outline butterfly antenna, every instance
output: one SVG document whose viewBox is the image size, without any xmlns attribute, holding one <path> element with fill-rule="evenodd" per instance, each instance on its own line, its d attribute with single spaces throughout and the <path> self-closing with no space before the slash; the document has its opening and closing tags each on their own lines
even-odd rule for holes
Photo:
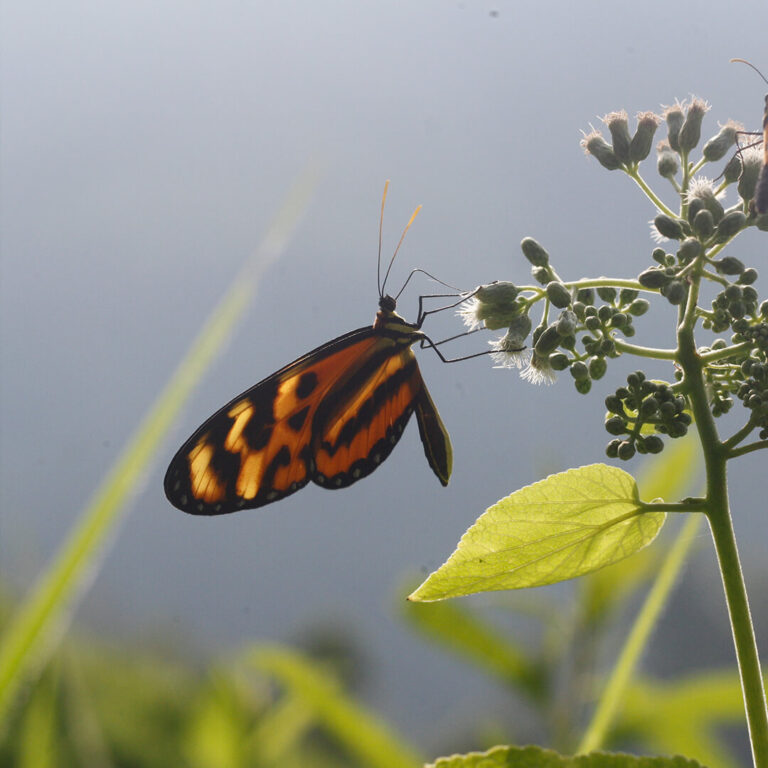
<svg viewBox="0 0 768 768">
<path fill-rule="evenodd" d="M 458 288 L 440 279 L 423 269 L 419 268 L 415 268 L 411 272 L 398 293 L 394 296 L 395 300 L 398 300 L 413 276 L 418 273 L 423 274 L 432 280 L 460 294 L 468 293 L 468 291 Z"/>
<path fill-rule="evenodd" d="M 380 296 L 383 296 L 383 289 L 386 284 L 387 280 L 396 257 L 406 234 L 422 207 L 420 204 L 415 210 L 404 229 L 396 248 L 390 261 L 380 290 Z"/>
<path fill-rule="evenodd" d="M 383 229 L 383 215 L 389 184 L 389 180 L 386 180 L 385 183 L 382 198 L 380 216 L 379 237 L 378 248 L 377 271 L 378 294 L 380 298 L 383 296 L 381 278 L 381 258 Z"/>
<path fill-rule="evenodd" d="M 766 84 L 768 84 L 768 80 L 757 67 L 750 62 L 744 59 L 740 58 L 732 58 L 729 63 L 743 63 L 750 67 L 755 71 L 756 71 Z"/>
</svg>

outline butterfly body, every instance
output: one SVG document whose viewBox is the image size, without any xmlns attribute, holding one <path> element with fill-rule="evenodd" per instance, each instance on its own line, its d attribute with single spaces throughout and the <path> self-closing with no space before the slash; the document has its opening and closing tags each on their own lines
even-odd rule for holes
<svg viewBox="0 0 768 768">
<path fill-rule="evenodd" d="M 755 208 L 758 214 L 762 214 L 768 212 L 768 95 L 766 95 L 763 122 L 763 154 L 764 152 L 763 164 L 758 179 L 754 198 Z"/>
<path fill-rule="evenodd" d="M 166 495 L 173 505 L 191 514 L 216 515 L 264 505 L 288 496 L 311 481 L 325 488 L 343 488 L 372 473 L 390 454 L 414 412 L 427 459 L 441 483 L 446 486 L 451 472 L 452 457 L 450 439 L 427 390 L 411 346 L 425 337 L 418 324 L 406 322 L 396 311 L 395 299 L 382 295 L 374 323 L 341 336 L 304 355 L 233 399 L 201 425 L 178 451 L 167 470 L 164 485 Z"/>
</svg>

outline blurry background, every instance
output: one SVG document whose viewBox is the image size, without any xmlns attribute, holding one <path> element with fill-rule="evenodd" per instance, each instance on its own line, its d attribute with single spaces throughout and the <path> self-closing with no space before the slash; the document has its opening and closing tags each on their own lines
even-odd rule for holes
<svg viewBox="0 0 768 768">
<path fill-rule="evenodd" d="M 394 291 L 414 265 L 464 288 L 496 279 L 530 282 L 518 241 L 531 234 L 546 246 L 561 277 L 637 275 L 649 262 L 651 207 L 629 180 L 584 157 L 578 139 L 604 113 L 625 107 L 631 115 L 696 94 L 714 105 L 705 122 L 705 138 L 729 117 L 760 128 L 765 86 L 750 69 L 727 61 L 740 55 L 767 69 L 765 0 L 746 0 L 734 11 L 715 1 L 666 4 L 461 2 L 132 2 L 5 3 L 2 21 L 2 281 L 0 285 L 2 392 L 0 580 L 19 599 L 50 558 L 210 311 L 269 226 L 292 182 L 310 162 L 324 169 L 311 205 L 283 258 L 265 273 L 249 317 L 187 408 L 76 615 L 76 628 L 201 659 L 255 640 L 292 641 L 331 626 L 359 648 L 367 666 L 363 698 L 409 739 L 430 753 L 454 731 L 495 706 L 500 691 L 415 637 L 396 615 L 405 579 L 421 578 L 440 564 L 478 513 L 505 494 L 551 472 L 604 459 L 603 400 L 627 371 L 619 364 L 583 399 L 566 376 L 553 387 L 533 387 L 482 359 L 445 367 L 427 350 L 418 359 L 454 444 L 454 476 L 443 490 L 426 464 L 414 425 L 382 468 L 365 481 L 337 494 L 311 486 L 273 507 L 215 519 L 196 519 L 171 508 L 162 494 L 162 472 L 177 446 L 205 417 L 237 393 L 314 346 L 371 321 L 376 308 L 376 253 L 380 196 L 385 179 L 392 179 L 384 224 L 384 254 L 390 254 L 414 206 L 425 205 L 406 239 L 389 284 Z M 647 656 L 647 667 L 664 674 L 732 660 L 731 642 L 709 538 L 702 532 L 699 551 Z M 740 459 L 733 475 L 736 523 L 762 649 L 768 639 L 765 545 L 765 454 Z M 639 340 L 668 346 L 668 319 L 662 308 L 637 321 Z M 418 294 L 433 290 L 426 279 L 413 281 L 398 305 L 403 316 L 415 318 Z M 765 244 L 751 231 L 732 252 L 751 265 Z M 435 338 L 459 332 L 457 321 L 442 315 L 427 330 Z M 463 351 L 481 350 L 492 335 L 477 335 Z M 665 194 L 650 161 L 643 174 Z"/>
</svg>

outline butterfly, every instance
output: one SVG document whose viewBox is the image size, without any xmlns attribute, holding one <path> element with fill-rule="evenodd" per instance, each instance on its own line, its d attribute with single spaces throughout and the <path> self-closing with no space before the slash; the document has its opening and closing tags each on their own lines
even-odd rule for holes
<svg viewBox="0 0 768 768">
<path fill-rule="evenodd" d="M 768 95 L 766 93 L 762 127 L 763 159 L 763 164 L 758 177 L 753 200 L 755 210 L 759 215 L 768 212 Z M 746 64 L 756 71 L 767 84 L 768 82 L 759 69 L 749 62 L 743 59 L 735 58 L 730 62 L 738 62 Z"/>
<path fill-rule="evenodd" d="M 414 412 L 428 464 L 444 487 L 453 470 L 450 438 L 424 382 L 412 348 L 417 341 L 432 343 L 420 329 L 426 313 L 420 310 L 418 323 L 409 323 L 396 312 L 396 299 L 383 292 L 389 269 L 382 284 L 380 279 L 378 310 L 373 325 L 354 330 L 317 347 L 238 395 L 204 422 L 177 451 L 165 474 L 164 489 L 168 500 L 179 509 L 197 515 L 218 515 L 261 506 L 283 499 L 311 482 L 331 490 L 346 487 L 371 474 L 390 455 Z M 394 255 L 418 212 L 417 208 L 403 233 Z M 382 213 L 387 191 L 385 184 Z"/>
</svg>

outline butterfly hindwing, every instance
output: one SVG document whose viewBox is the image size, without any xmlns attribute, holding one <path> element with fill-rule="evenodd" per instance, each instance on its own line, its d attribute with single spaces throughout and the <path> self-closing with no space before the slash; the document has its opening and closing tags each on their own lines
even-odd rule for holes
<svg viewBox="0 0 768 768">
<path fill-rule="evenodd" d="M 312 480 L 325 487 L 335 488 L 344 487 L 369 474 L 387 458 L 399 440 L 424 388 L 416 360 L 410 347 L 391 339 L 383 338 L 378 354 L 359 369 L 327 403 L 327 408 L 317 415 L 317 444 L 315 454 L 316 473 Z"/>
</svg>

